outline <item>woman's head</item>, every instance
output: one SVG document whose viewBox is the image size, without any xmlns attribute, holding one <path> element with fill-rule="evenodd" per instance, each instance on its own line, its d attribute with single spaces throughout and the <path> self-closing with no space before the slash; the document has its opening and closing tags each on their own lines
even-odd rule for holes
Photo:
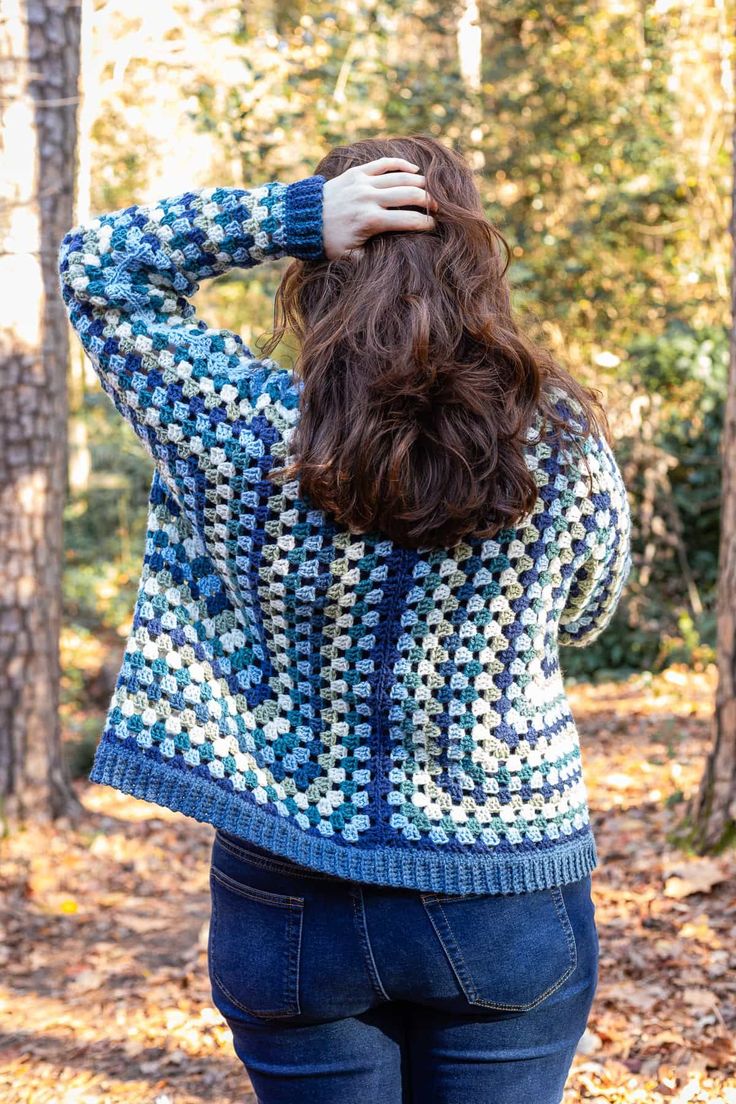
<svg viewBox="0 0 736 1104">
<path fill-rule="evenodd" d="M 290 442 L 291 464 L 270 477 L 282 479 L 299 477 L 301 494 L 356 532 L 380 531 L 406 547 L 450 547 L 465 536 L 491 536 L 529 513 L 537 497 L 537 484 L 524 459 L 526 433 L 539 409 L 556 426 L 563 420 L 545 400 L 548 382 L 561 386 L 585 409 L 589 431 L 606 418 L 593 395 L 519 331 L 512 315 L 507 270 L 510 252 L 501 233 L 486 219 L 472 170 L 460 155 L 428 135 L 368 140 L 332 149 L 314 170 L 329 180 L 353 166 L 385 157 L 402 157 L 418 165 L 428 192 L 438 203 L 433 230 L 386 232 L 370 238 L 360 250 L 329 261 L 291 261 L 276 295 L 274 331 L 264 350 L 271 353 L 287 329 L 300 343 L 296 371 L 303 381 L 299 420 Z"/>
</svg>

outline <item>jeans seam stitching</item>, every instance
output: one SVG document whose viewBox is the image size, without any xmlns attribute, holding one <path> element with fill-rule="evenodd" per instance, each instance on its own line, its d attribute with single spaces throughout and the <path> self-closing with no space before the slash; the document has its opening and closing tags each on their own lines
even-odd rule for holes
<svg viewBox="0 0 736 1104">
<path fill-rule="evenodd" d="M 234 856 L 242 859 L 252 865 L 285 873 L 291 876 L 317 880 L 331 881 L 330 876 L 317 872 L 304 872 L 298 868 L 294 870 L 289 863 L 281 863 L 277 860 L 272 860 L 255 854 L 237 846 L 218 835 L 217 844 Z"/>
<path fill-rule="evenodd" d="M 570 962 L 570 973 L 577 965 L 577 946 L 569 917 L 562 893 L 561 887 L 552 887 L 553 891 L 553 899 L 556 911 L 567 940 Z"/>
<path fill-rule="evenodd" d="M 301 1012 L 299 977 L 303 923 L 303 908 L 290 913 L 289 950 L 289 970 L 287 978 L 288 992 L 294 994 L 294 1014 L 298 1016 Z"/>
<path fill-rule="evenodd" d="M 423 904 L 430 923 L 436 934 L 441 947 L 449 963 L 451 969 L 463 994 L 470 1004 L 473 1000 L 467 990 L 465 982 L 461 976 L 457 965 L 453 959 L 448 946 L 433 915 L 431 909 L 427 907 L 427 901 L 423 899 Z M 469 988 L 474 990 L 471 984 L 467 986 Z"/>
<path fill-rule="evenodd" d="M 477 989 L 470 975 L 461 950 L 455 938 L 446 916 L 441 902 L 437 901 L 436 905 L 442 917 L 446 937 L 451 946 L 455 949 L 465 980 L 460 977 L 460 972 L 458 972 L 458 977 L 464 990 L 473 994 L 472 999 L 476 1001 L 480 1001 Z"/>
<path fill-rule="evenodd" d="M 303 907 L 305 899 L 287 894 L 277 894 L 240 884 L 212 866 L 210 875 L 225 888 L 243 897 L 269 905 L 290 910 Z"/>
<path fill-rule="evenodd" d="M 352 893 L 354 908 L 354 913 L 361 943 L 368 966 L 368 970 L 374 990 L 385 1000 L 390 1000 L 379 976 L 367 929 L 367 924 L 362 887 L 357 886 Z"/>
<path fill-rule="evenodd" d="M 477 891 L 472 891 L 462 894 L 440 895 L 436 893 L 432 892 L 421 893 L 422 900 L 429 904 L 435 903 L 448 904 L 452 904 L 456 901 L 460 901 L 488 896 L 495 896 L 495 894 L 478 893 Z"/>
</svg>

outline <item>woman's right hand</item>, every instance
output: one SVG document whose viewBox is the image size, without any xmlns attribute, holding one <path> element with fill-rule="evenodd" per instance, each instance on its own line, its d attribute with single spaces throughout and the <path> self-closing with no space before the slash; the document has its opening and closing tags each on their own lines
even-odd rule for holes
<svg viewBox="0 0 736 1104">
<path fill-rule="evenodd" d="M 323 192 L 323 247 L 328 260 L 333 260 L 359 248 L 373 235 L 387 231 L 421 231 L 434 229 L 435 221 L 431 215 L 413 211 L 395 209 L 410 206 L 419 206 L 435 211 L 439 204 L 425 191 L 425 177 L 419 174 L 419 167 L 402 158 L 384 157 L 346 170 L 338 176 L 325 181 Z"/>
</svg>

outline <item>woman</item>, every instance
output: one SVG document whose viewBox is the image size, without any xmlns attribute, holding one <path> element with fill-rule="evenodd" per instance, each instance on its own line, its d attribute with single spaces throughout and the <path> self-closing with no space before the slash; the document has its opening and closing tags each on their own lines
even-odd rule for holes
<svg viewBox="0 0 736 1104">
<path fill-rule="evenodd" d="M 472 172 L 461 157 L 430 137 L 420 135 L 334 148 L 305 180 L 243 188 L 204 188 L 101 216 L 65 235 L 60 250 L 61 291 L 72 323 L 117 409 L 128 419 L 155 461 L 143 571 L 129 641 L 90 778 L 213 824 L 209 964 L 212 992 L 262 1104 L 381 1101 L 386 1104 L 558 1103 L 596 991 L 598 952 L 590 874 L 597 864 L 577 735 L 560 674 L 558 645 L 583 646 L 600 634 L 614 613 L 631 565 L 628 500 L 598 401 L 521 332 L 511 313 L 502 235 L 485 219 Z M 252 354 L 238 336 L 197 320 L 191 300 L 200 279 L 288 254 L 293 258 L 279 288 L 271 352 L 287 328 L 300 340 L 298 366 L 292 371 Z"/>
</svg>

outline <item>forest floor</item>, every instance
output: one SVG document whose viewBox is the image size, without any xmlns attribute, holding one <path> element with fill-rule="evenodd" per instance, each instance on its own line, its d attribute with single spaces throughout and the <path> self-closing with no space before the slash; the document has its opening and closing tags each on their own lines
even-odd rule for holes
<svg viewBox="0 0 736 1104">
<path fill-rule="evenodd" d="M 0 1101 L 26 1104 L 247 1104 L 255 1099 L 231 1047 L 231 1034 L 211 1002 L 205 955 L 209 909 L 208 866 L 213 828 L 82 780 L 75 784 L 88 815 L 80 823 L 33 826 L 12 832 L 0 842 Z M 671 668 L 659 676 L 642 675 L 595 686 L 569 686 L 569 695 L 582 739 L 584 767 L 600 860 L 592 879 L 601 947 L 599 984 L 590 1020 L 568 1081 L 564 1104 L 665 1104 L 736 1103 L 736 851 L 714 859 L 685 856 L 666 842 L 701 774 L 710 737 L 716 673 Z"/>
</svg>

